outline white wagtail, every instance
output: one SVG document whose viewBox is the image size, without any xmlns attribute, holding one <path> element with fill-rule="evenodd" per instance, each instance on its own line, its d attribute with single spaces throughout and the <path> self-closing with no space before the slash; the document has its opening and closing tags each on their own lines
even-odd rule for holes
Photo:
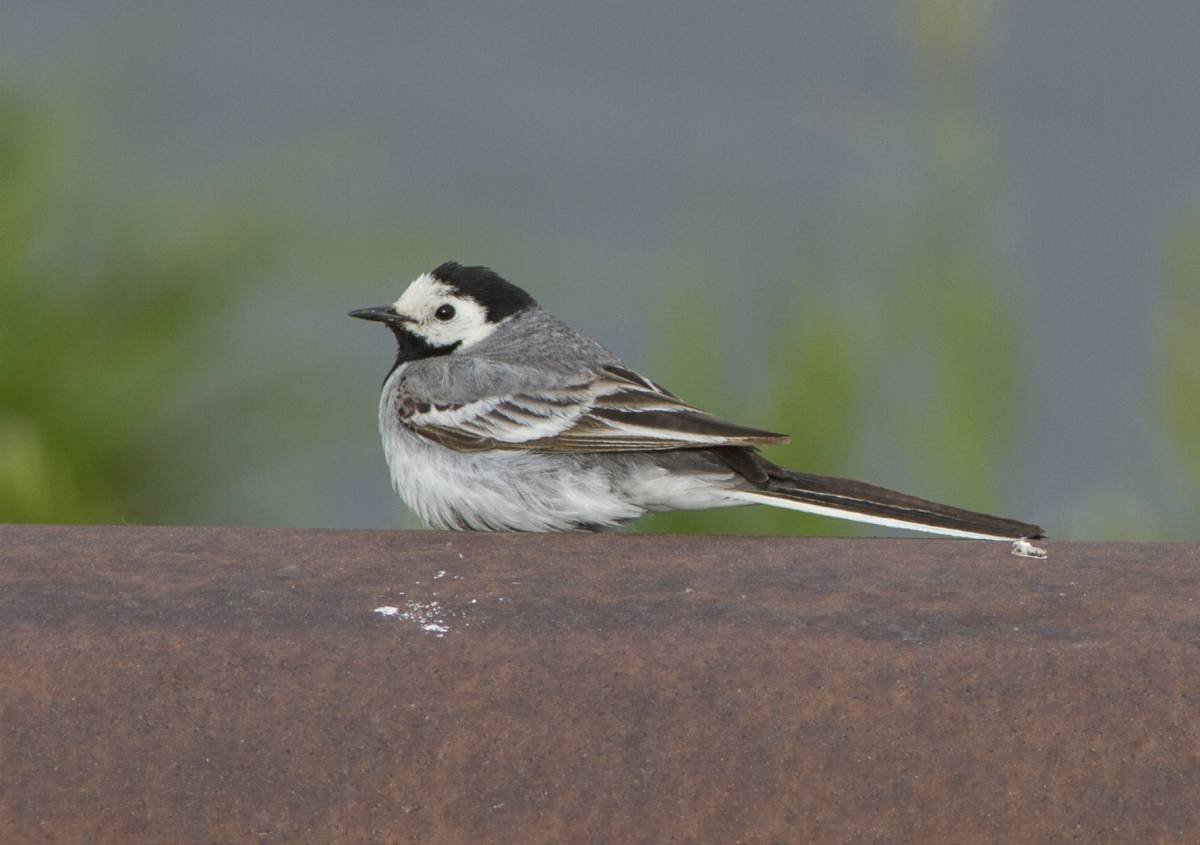
<svg viewBox="0 0 1200 845">
<path fill-rule="evenodd" d="M 548 313 L 531 296 L 489 269 L 448 262 L 417 278 L 394 304 L 353 311 L 350 316 L 384 323 L 395 335 L 398 353 L 383 385 L 378 419 L 393 486 L 427 526 L 465 530 L 539 531 L 596 530 L 617 526 L 650 512 L 759 504 L 956 537 L 1010 541 L 1018 553 L 1041 555 L 1027 540 L 1044 536 L 1039 526 L 936 503 L 857 481 L 795 472 L 775 465 L 760 455 L 757 447 L 787 442 L 787 436 L 728 423 L 688 404 L 654 382 L 625 367 L 616 355 Z"/>
</svg>

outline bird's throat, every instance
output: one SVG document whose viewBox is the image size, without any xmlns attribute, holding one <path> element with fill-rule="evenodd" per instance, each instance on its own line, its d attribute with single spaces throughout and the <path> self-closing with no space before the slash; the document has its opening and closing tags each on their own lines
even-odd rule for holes
<svg viewBox="0 0 1200 845">
<path fill-rule="evenodd" d="M 461 341 L 443 346 L 434 346 L 425 339 L 399 326 L 391 326 L 392 330 L 397 342 L 397 353 L 395 361 L 388 373 L 388 377 L 402 364 L 412 361 L 449 354 L 455 350 L 461 345 Z"/>
</svg>

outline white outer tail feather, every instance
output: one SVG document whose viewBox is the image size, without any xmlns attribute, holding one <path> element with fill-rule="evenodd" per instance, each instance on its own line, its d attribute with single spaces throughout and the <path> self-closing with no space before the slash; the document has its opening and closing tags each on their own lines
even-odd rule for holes
<svg viewBox="0 0 1200 845">
<path fill-rule="evenodd" d="M 825 516 L 895 528 L 905 529 L 952 537 L 1006 542 L 1011 543 L 1022 538 L 976 532 L 959 529 L 936 526 L 893 518 L 868 514 L 822 505 L 807 503 L 776 495 L 751 491 L 730 491 L 727 495 L 731 498 L 749 503 L 762 504 Z"/>
</svg>

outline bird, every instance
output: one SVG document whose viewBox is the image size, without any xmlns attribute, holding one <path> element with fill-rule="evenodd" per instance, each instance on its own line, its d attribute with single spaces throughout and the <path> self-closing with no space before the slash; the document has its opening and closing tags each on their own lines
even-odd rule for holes
<svg viewBox="0 0 1200 845">
<path fill-rule="evenodd" d="M 1044 537 L 1041 526 L 942 504 L 859 481 L 794 471 L 767 460 L 759 449 L 789 441 L 786 435 L 728 422 L 687 402 L 629 367 L 600 343 L 552 315 L 527 292 L 488 268 L 449 261 L 417 277 L 393 304 L 350 311 L 350 317 L 382 323 L 393 333 L 397 352 L 381 389 L 378 412 L 383 448 L 393 487 L 426 526 L 439 529 L 527 532 L 598 531 L 616 528 L 651 512 L 762 504 L 867 523 L 954 537 L 1012 542 L 1014 553 L 1041 558 L 1046 554 L 1028 541 Z"/>
</svg>

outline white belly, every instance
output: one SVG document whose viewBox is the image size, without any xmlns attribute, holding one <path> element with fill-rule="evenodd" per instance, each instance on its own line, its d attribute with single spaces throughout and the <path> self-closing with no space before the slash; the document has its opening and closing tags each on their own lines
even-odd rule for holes
<svg viewBox="0 0 1200 845">
<path fill-rule="evenodd" d="M 559 531 L 591 527 L 614 526 L 641 515 L 646 510 L 625 499 L 613 487 L 607 472 L 577 470 L 550 456 L 519 452 L 463 453 L 452 451 L 397 426 L 382 437 L 393 486 L 412 510 L 430 527 L 480 530 Z"/>
</svg>

